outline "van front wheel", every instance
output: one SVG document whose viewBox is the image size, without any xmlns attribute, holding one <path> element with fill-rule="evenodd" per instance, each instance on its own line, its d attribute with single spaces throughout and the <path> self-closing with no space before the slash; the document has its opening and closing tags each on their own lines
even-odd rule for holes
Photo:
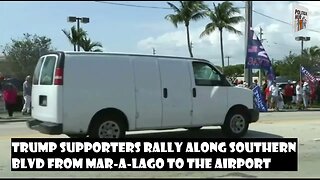
<svg viewBox="0 0 320 180">
<path fill-rule="evenodd" d="M 123 122 L 121 119 L 113 117 L 103 116 L 92 123 L 94 123 L 91 130 L 90 129 L 89 137 L 94 138 L 123 138 L 125 135 L 125 127 Z"/>
<path fill-rule="evenodd" d="M 239 138 L 243 136 L 247 133 L 249 125 L 249 123 L 248 116 L 243 112 L 245 111 L 235 110 L 228 114 L 224 123 L 221 127 L 222 129 L 222 131 L 226 136 L 234 138 Z"/>
</svg>

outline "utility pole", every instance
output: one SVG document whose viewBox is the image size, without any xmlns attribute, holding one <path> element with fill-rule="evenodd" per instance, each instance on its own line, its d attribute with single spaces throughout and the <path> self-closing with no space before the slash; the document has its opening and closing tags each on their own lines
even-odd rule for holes
<svg viewBox="0 0 320 180">
<path fill-rule="evenodd" d="M 246 1 L 245 12 L 245 19 L 246 17 L 245 26 L 246 24 L 245 33 L 246 37 L 245 44 L 245 56 L 247 53 L 248 45 L 248 41 L 250 37 L 249 36 L 250 29 L 252 26 L 252 1 Z M 246 82 L 247 82 L 249 87 L 252 85 L 252 69 L 249 69 L 245 68 L 244 71 L 244 78 Z M 246 63 L 246 60 L 245 61 Z"/>
<path fill-rule="evenodd" d="M 262 83 L 262 73 L 264 72 L 262 68 L 260 68 L 259 73 L 259 84 L 261 87 Z M 259 37 L 260 36 L 259 38 L 261 42 L 262 44 L 264 39 L 262 37 L 263 33 L 263 29 L 260 27 Z"/>
<path fill-rule="evenodd" d="M 156 53 L 156 52 L 155 48 L 151 48 L 153 49 L 153 55 L 157 54 Z"/>
<path fill-rule="evenodd" d="M 229 56 L 224 57 L 227 58 L 228 58 L 228 62 L 227 60 L 228 63 L 228 67 L 229 66 L 229 60 L 231 57 Z"/>
</svg>

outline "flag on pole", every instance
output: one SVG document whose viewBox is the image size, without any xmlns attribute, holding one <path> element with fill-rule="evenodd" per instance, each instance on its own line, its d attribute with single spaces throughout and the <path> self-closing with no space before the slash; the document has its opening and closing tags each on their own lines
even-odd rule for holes
<svg viewBox="0 0 320 180">
<path fill-rule="evenodd" d="M 266 52 L 259 39 L 255 34 L 253 30 L 251 29 L 249 32 L 249 36 L 247 50 L 245 67 L 249 69 L 262 69 L 266 71 L 267 73 L 268 80 L 273 81 L 275 81 L 275 75 L 272 66 L 272 64 L 267 53 Z"/>
<path fill-rule="evenodd" d="M 300 66 L 300 75 L 301 75 L 303 80 L 306 82 L 308 82 L 310 88 L 311 94 L 312 95 L 316 94 L 315 93 L 316 87 L 315 88 L 316 79 L 310 72 L 306 70 L 306 68 L 302 66 Z"/>
<path fill-rule="evenodd" d="M 310 81 L 314 83 L 316 80 L 316 78 L 310 73 L 308 73 L 310 72 L 306 70 L 306 67 L 305 69 L 302 65 L 300 71 L 302 75 L 304 78 L 305 79 L 310 82 Z"/>
</svg>

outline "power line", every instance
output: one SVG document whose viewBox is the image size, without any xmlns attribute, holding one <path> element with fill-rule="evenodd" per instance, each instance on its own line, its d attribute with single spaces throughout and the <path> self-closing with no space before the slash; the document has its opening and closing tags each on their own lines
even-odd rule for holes
<svg viewBox="0 0 320 180">
<path fill-rule="evenodd" d="M 165 7 L 150 6 L 136 5 L 132 4 L 116 3 L 112 2 L 100 1 L 96 1 L 94 2 L 109 4 L 116 5 L 125 6 L 132 7 L 145 8 L 160 9 L 166 9 L 170 10 L 173 8 Z M 244 7 L 237 7 L 240 9 L 246 8 Z M 213 10 L 212 8 L 211 10 Z"/>
<path fill-rule="evenodd" d="M 165 7 L 149 6 L 137 5 L 131 4 L 119 3 L 103 1 L 95 1 L 93 2 L 108 4 L 124 6 L 130 7 L 143 8 L 159 9 L 163 9 L 170 10 L 173 8 Z M 292 26 L 292 23 L 287 22 L 270 16 L 257 11 L 253 10 L 253 12 L 260 15 L 279 22 Z M 306 29 L 306 30 L 314 32 L 320 33 L 320 31 L 318 30 L 310 29 Z M 237 7 L 240 9 L 246 8 L 244 7 Z"/>
<path fill-rule="evenodd" d="M 272 17 L 264 14 L 256 11 L 254 10 L 252 11 L 258 14 L 269 18 L 283 23 L 290 25 L 292 25 L 292 24 L 278 19 Z"/>
<path fill-rule="evenodd" d="M 118 3 L 112 2 L 100 1 L 96 1 L 94 2 L 109 4 L 116 5 L 125 6 L 132 7 L 145 8 L 160 9 L 171 9 L 173 8 L 164 7 L 148 6 L 138 5 L 130 4 Z"/>
</svg>

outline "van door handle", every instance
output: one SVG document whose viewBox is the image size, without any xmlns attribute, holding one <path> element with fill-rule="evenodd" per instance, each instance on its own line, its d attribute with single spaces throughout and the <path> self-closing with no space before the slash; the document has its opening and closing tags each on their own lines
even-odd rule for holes
<svg viewBox="0 0 320 180">
<path fill-rule="evenodd" d="M 196 88 L 193 88 L 193 97 L 196 97 Z"/>
<path fill-rule="evenodd" d="M 164 88 L 163 90 L 164 98 L 167 98 L 168 96 L 167 88 Z"/>
</svg>

